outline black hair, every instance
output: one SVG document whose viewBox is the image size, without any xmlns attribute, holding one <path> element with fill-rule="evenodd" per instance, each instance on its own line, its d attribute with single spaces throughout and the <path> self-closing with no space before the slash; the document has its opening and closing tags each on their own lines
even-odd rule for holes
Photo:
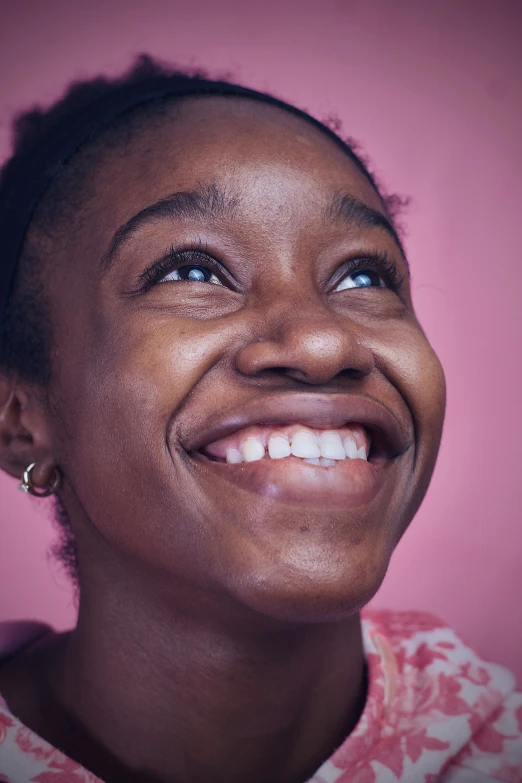
<svg viewBox="0 0 522 783">
<path fill-rule="evenodd" d="M 305 112 L 270 95 L 245 88 L 227 81 L 211 80 L 203 71 L 182 71 L 167 67 L 146 55 L 140 55 L 126 74 L 116 79 L 110 79 L 102 76 L 72 84 L 62 98 L 46 109 L 36 107 L 16 117 L 13 126 L 13 153 L 0 171 L 0 368 L 46 390 L 52 375 L 51 347 L 52 343 L 51 318 L 45 295 L 39 253 L 28 247 L 26 240 L 29 227 L 45 224 L 45 233 L 50 236 L 63 208 L 80 209 L 82 193 L 82 168 L 74 165 L 78 157 L 76 153 L 87 146 L 91 148 L 112 132 L 112 144 L 118 144 L 137 120 L 146 124 L 154 115 L 160 115 L 176 99 L 199 95 L 216 95 L 247 98 L 282 108 L 316 127 L 344 151 L 367 179 L 381 198 L 392 224 L 406 200 L 394 195 L 387 195 L 379 185 L 353 140 L 340 137 L 340 122 L 331 118 L 322 123 Z M 59 555 L 71 577 L 77 572 L 76 552 L 66 513 L 58 499 L 55 510 L 62 531 Z M 81 195 L 73 199 L 73 192 Z"/>
</svg>

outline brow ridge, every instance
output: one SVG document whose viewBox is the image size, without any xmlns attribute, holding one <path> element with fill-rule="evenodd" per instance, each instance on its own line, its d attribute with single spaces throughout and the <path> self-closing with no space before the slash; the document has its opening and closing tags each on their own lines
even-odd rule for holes
<svg viewBox="0 0 522 783">
<path fill-rule="evenodd" d="M 326 210 L 326 217 L 331 220 L 340 220 L 346 223 L 350 227 L 355 226 L 359 228 L 380 228 L 387 232 L 398 246 L 407 264 L 406 254 L 401 240 L 397 232 L 390 219 L 383 213 L 378 210 L 374 209 L 355 197 L 345 193 L 340 193 L 335 195 Z"/>
<path fill-rule="evenodd" d="M 231 196 L 222 188 L 216 185 L 210 185 L 187 191 L 180 191 L 163 198 L 139 211 L 115 231 L 107 250 L 102 257 L 102 271 L 107 271 L 114 261 L 119 250 L 132 236 L 142 226 L 156 219 L 188 219 L 217 218 L 231 214 L 238 208 L 239 198 Z"/>
<path fill-rule="evenodd" d="M 108 247 L 102 258 L 102 269 L 105 273 L 112 265 L 120 248 L 125 244 L 140 227 L 156 219 L 201 219 L 216 218 L 232 215 L 239 205 L 239 197 L 228 194 L 222 187 L 214 184 L 200 187 L 193 190 L 176 192 L 142 209 L 116 230 Z M 390 219 L 383 213 L 370 207 L 360 200 L 346 193 L 340 193 L 335 195 L 326 210 L 326 219 L 343 221 L 350 227 L 383 229 L 396 242 L 408 266 L 405 252 L 399 236 Z"/>
</svg>

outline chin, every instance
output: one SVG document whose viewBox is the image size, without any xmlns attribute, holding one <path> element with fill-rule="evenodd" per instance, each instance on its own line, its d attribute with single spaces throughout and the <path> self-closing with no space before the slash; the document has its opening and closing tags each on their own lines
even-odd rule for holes
<svg viewBox="0 0 522 783">
<path fill-rule="evenodd" d="M 263 568 L 260 564 L 242 577 L 234 580 L 233 589 L 234 598 L 258 613 L 280 621 L 296 623 L 315 623 L 338 622 L 355 614 L 370 601 L 381 585 L 389 565 L 389 556 L 376 557 L 376 550 L 355 556 L 353 552 L 333 553 L 311 549 L 306 552 L 306 558 L 301 550 L 298 560 L 293 552 L 292 557 L 280 558 Z"/>
</svg>

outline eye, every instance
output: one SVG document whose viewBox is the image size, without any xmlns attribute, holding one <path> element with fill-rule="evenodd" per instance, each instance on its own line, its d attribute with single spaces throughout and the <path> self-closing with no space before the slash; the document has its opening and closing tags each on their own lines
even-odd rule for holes
<svg viewBox="0 0 522 783">
<path fill-rule="evenodd" d="M 336 292 L 351 288 L 379 287 L 383 287 L 386 285 L 382 278 L 374 271 L 370 269 L 359 269 L 348 274 L 342 279 L 335 289 Z"/>
<path fill-rule="evenodd" d="M 201 265 L 193 264 L 186 264 L 170 272 L 159 280 L 159 282 L 184 281 L 199 282 L 223 285 L 216 275 L 209 269 Z"/>
</svg>

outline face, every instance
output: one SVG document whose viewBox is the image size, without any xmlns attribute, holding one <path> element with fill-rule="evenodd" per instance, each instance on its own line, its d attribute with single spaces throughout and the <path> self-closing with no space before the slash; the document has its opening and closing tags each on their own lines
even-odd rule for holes
<svg viewBox="0 0 522 783">
<path fill-rule="evenodd" d="M 115 557 L 160 576 L 174 595 L 181 588 L 271 616 L 290 620 L 334 619 L 355 612 L 379 587 L 396 544 L 422 500 L 433 469 L 441 434 L 445 399 L 443 371 L 413 312 L 406 261 L 386 222 L 385 209 L 377 193 L 341 149 L 309 124 L 278 109 L 246 100 L 208 97 L 183 101 L 168 116 L 132 137 L 118 153 L 108 148 L 89 177 L 89 194 L 75 231 L 57 253 L 47 280 L 55 330 L 52 425 L 56 459 L 63 473 L 63 499 L 72 516 L 84 572 L 97 567 L 94 541 L 109 547 Z"/>
</svg>

